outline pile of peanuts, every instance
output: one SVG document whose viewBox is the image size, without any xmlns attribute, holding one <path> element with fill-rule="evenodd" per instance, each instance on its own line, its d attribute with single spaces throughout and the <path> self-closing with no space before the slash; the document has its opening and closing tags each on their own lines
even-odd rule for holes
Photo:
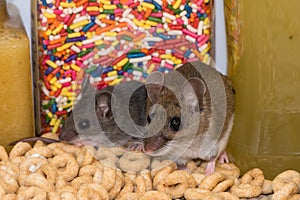
<svg viewBox="0 0 300 200">
<path fill-rule="evenodd" d="M 231 163 L 217 164 L 215 173 L 206 176 L 204 172 L 207 163 L 192 161 L 188 162 L 184 169 L 180 169 L 174 162 L 167 160 L 150 159 L 146 154 L 125 151 L 121 148 L 111 147 L 101 147 L 97 149 L 90 146 L 80 147 L 63 143 L 53 143 L 47 145 L 38 140 L 32 147 L 29 143 L 18 142 L 8 154 L 4 147 L 0 146 L 0 200 L 14 199 L 21 200 L 34 199 L 43 200 L 76 199 L 83 200 L 87 199 L 148 200 L 164 200 L 179 199 L 194 200 L 198 199 L 213 200 L 232 200 L 245 198 L 282 200 L 287 199 L 293 200 L 300 199 L 300 172 L 289 170 L 281 173 L 272 181 L 265 179 L 262 171 L 256 167 L 240 177 L 240 169 Z"/>
</svg>

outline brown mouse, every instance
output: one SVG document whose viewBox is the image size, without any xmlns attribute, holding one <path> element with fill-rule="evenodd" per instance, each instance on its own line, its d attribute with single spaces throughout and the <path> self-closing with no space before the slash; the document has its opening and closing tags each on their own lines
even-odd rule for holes
<svg viewBox="0 0 300 200">
<path fill-rule="evenodd" d="M 207 175 L 213 173 L 215 168 L 215 161 L 219 158 L 221 162 L 229 162 L 224 150 L 225 150 L 228 141 L 232 127 L 234 118 L 234 90 L 228 78 L 217 71 L 213 68 L 201 62 L 194 62 L 192 63 L 187 63 L 177 69 L 165 75 L 159 72 L 155 72 L 149 75 L 146 81 L 146 86 L 148 95 L 147 108 L 149 126 L 143 144 L 144 151 L 151 155 L 174 160 L 178 164 L 183 165 L 189 160 L 198 158 L 209 161 L 206 170 Z"/>
<path fill-rule="evenodd" d="M 69 142 L 78 145 L 86 144 L 96 146 L 125 146 L 130 145 L 131 142 L 138 141 L 137 134 L 141 135 L 141 131 L 140 128 L 146 125 L 146 99 L 147 97 L 145 85 L 137 81 L 133 81 L 121 83 L 116 86 L 109 86 L 101 90 L 96 91 L 91 86 L 90 88 L 88 80 L 84 82 L 88 82 L 83 86 L 82 97 L 75 106 L 71 114 L 66 121 L 59 136 L 60 140 Z"/>
</svg>

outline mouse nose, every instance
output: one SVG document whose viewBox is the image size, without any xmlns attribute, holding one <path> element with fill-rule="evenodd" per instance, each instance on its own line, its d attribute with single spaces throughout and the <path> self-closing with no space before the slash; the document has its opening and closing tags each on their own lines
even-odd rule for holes
<svg viewBox="0 0 300 200">
<path fill-rule="evenodd" d="M 162 147 L 167 143 L 167 141 L 164 137 L 160 136 L 156 137 L 149 138 L 147 139 L 144 145 L 144 152 L 149 153 L 151 153 L 158 150 Z"/>
<path fill-rule="evenodd" d="M 62 130 L 59 135 L 59 140 L 64 141 L 70 141 L 78 135 L 75 131 L 71 130 L 72 131 L 68 131 L 63 129 Z"/>
</svg>

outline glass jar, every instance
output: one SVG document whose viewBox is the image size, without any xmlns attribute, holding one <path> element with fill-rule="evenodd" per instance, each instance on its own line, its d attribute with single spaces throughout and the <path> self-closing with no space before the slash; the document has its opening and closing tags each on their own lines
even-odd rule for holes
<svg viewBox="0 0 300 200">
<path fill-rule="evenodd" d="M 279 0 L 250 1 L 242 0 L 225 0 L 226 7 L 225 8 L 227 24 L 230 75 L 237 93 L 236 96 L 236 116 L 232 134 L 228 146 L 228 150 L 234 162 L 240 167 L 243 172 L 255 167 L 261 168 L 264 172 L 266 177 L 271 179 L 284 170 L 291 169 L 300 170 L 300 164 L 300 58 L 299 54 L 300 50 L 300 28 L 299 21 L 300 15 L 299 11 L 300 5 L 300 1 L 296 0 L 292 0 L 285 3 Z"/>
<path fill-rule="evenodd" d="M 16 27 L 16 23 L 10 20 L 7 12 L 5 0 L 0 0 L 0 103 L 0 144 L 7 147 L 9 143 L 24 137 L 34 136 L 33 104 L 32 87 L 32 81 L 30 61 L 30 53 L 29 40 L 23 27 Z"/>
</svg>

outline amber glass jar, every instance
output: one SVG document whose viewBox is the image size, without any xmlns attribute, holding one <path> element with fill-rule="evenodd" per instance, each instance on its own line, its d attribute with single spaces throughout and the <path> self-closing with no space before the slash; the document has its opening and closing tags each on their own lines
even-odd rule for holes
<svg viewBox="0 0 300 200">
<path fill-rule="evenodd" d="M 225 6 L 228 38 L 230 75 L 237 92 L 237 103 L 236 118 L 228 148 L 230 155 L 243 172 L 252 168 L 257 167 L 263 169 L 266 177 L 271 179 L 277 174 L 287 169 L 300 170 L 300 58 L 299 54 L 300 50 L 300 26 L 299 22 L 300 16 L 300 0 L 291 0 L 284 3 L 279 0 L 254 0 L 250 1 L 246 0 L 225 0 Z"/>
<path fill-rule="evenodd" d="M 6 7 L 6 0 L 0 0 L 0 144 L 7 147 L 10 142 L 24 137 L 33 136 L 34 132 L 33 115 L 32 77 L 31 74 L 29 41 L 27 36 L 23 27 L 16 27 L 16 23 L 13 23 L 9 18 Z"/>
</svg>

